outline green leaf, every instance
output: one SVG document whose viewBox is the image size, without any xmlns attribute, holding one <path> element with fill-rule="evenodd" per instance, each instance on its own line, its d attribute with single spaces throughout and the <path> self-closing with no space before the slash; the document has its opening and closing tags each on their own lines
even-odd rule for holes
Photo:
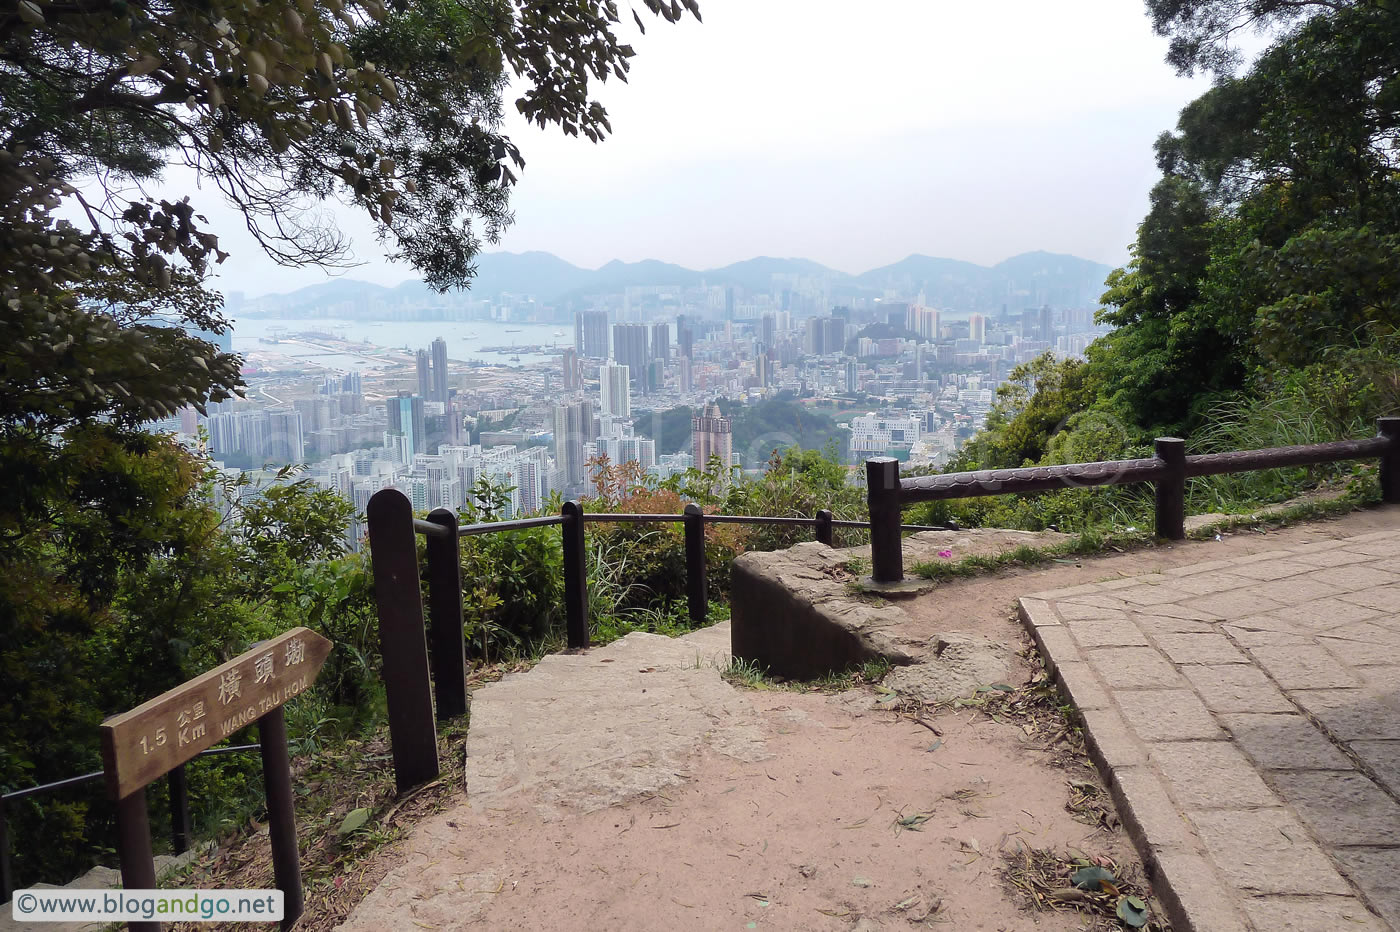
<svg viewBox="0 0 1400 932">
<path fill-rule="evenodd" d="M 1116 914 L 1123 923 L 1133 928 L 1141 928 L 1145 926 L 1148 920 L 1148 914 L 1145 903 L 1139 898 L 1134 896 L 1121 896 L 1117 903 Z"/>
<path fill-rule="evenodd" d="M 921 812 L 900 818 L 898 824 L 904 827 L 918 830 L 920 826 L 931 818 L 930 814 Z"/>
<path fill-rule="evenodd" d="M 361 807 L 352 810 L 346 815 L 337 832 L 342 838 L 364 827 L 368 822 L 370 815 L 370 809 Z"/>
<path fill-rule="evenodd" d="M 1087 867 L 1075 872 L 1072 876 L 1071 881 L 1076 887 L 1092 891 L 1099 890 L 1103 881 L 1114 883 L 1116 879 L 1113 873 L 1098 865 Z"/>
</svg>

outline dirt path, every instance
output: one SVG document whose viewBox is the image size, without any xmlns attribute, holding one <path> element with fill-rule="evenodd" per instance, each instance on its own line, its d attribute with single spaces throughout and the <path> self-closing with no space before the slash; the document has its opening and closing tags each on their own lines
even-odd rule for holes
<svg viewBox="0 0 1400 932">
<path fill-rule="evenodd" d="M 495 929 L 873 929 L 923 921 L 961 930 L 1066 930 L 1096 927 L 1080 914 L 1031 912 L 1002 879 L 1003 850 L 1051 848 L 1111 859 L 1129 876 L 1140 870 L 1130 844 L 1103 808 L 1071 813 L 1092 773 L 1065 761 L 1065 740 L 1053 741 L 1063 724 L 1048 707 L 995 722 L 978 709 L 943 710 L 929 719 L 940 735 L 892 711 L 870 689 L 833 695 L 739 688 L 720 678 L 728 640 L 725 625 L 673 640 L 638 634 L 580 655 L 554 657 L 475 693 L 466 772 L 468 802 L 422 822 L 394 855 L 396 865 L 340 928 L 351 930 L 477 927 Z M 1394 518 L 1371 512 L 1266 534 L 1247 531 L 1200 542 L 952 582 L 905 605 L 912 637 L 952 632 L 982 635 L 1023 650 L 1029 643 L 1010 611 L 1017 595 L 1366 532 L 1393 524 Z"/>
<path fill-rule="evenodd" d="M 1034 916 L 1022 911 L 1000 882 L 1000 850 L 1013 850 L 1018 839 L 1033 847 L 1074 848 L 1131 862 L 1131 852 L 1120 833 L 1098 830 L 1067 811 L 1069 780 L 1085 780 L 1088 773 L 1056 767 L 1040 746 L 1049 733 L 1028 736 L 1017 723 L 998 724 L 971 710 L 934 716 L 942 736 L 880 707 L 869 691 L 831 695 L 740 689 L 724 684 L 744 710 L 745 753 L 706 746 L 682 762 L 673 782 L 616 805 L 590 810 L 576 787 L 567 792 L 575 806 L 558 809 L 559 792 L 545 784 L 505 799 L 490 790 L 418 827 L 406 860 L 361 905 L 344 929 L 402 928 L 409 917 L 422 928 L 449 928 L 475 924 L 492 929 L 848 928 L 851 924 L 933 919 L 959 929 L 1076 930 L 1082 925 L 1074 915 Z"/>
</svg>

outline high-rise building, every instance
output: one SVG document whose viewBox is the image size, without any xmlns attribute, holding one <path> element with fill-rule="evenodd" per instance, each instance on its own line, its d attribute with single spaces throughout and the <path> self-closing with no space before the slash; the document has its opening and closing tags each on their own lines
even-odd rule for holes
<svg viewBox="0 0 1400 932">
<path fill-rule="evenodd" d="M 845 342 L 845 321 L 842 317 L 833 316 L 824 318 L 812 318 L 807 321 L 807 352 L 813 355 L 825 355 L 844 352 Z"/>
<path fill-rule="evenodd" d="M 967 339 L 971 340 L 975 340 L 979 343 L 986 343 L 987 339 L 987 318 L 979 313 L 970 313 L 967 316 Z"/>
<path fill-rule="evenodd" d="M 918 337 L 927 340 L 936 340 L 939 335 L 939 328 L 940 322 L 938 310 L 918 304 L 910 304 L 905 311 L 904 328 L 913 333 Z"/>
<path fill-rule="evenodd" d="M 692 417 L 692 442 L 694 461 L 698 468 L 703 469 L 707 467 L 712 456 L 718 457 L 722 467 L 728 469 L 733 463 L 732 438 L 732 425 L 728 418 L 724 417 L 716 403 L 711 403 L 704 408 L 701 414 Z"/>
<path fill-rule="evenodd" d="M 613 325 L 613 358 L 620 364 L 628 368 L 632 378 L 640 383 L 644 380 L 649 352 L 648 329 L 645 324 L 622 323 Z"/>
<path fill-rule="evenodd" d="M 668 323 L 658 322 L 651 325 L 651 358 L 660 360 L 664 365 L 670 356 L 670 327 Z"/>
<path fill-rule="evenodd" d="M 578 353 L 574 348 L 565 348 L 561 357 L 561 363 L 564 392 L 575 392 L 582 389 L 582 376 Z"/>
<path fill-rule="evenodd" d="M 859 387 L 858 382 L 858 364 L 856 358 L 848 357 L 845 363 L 845 389 L 847 393 L 853 394 L 857 392 Z"/>
<path fill-rule="evenodd" d="M 614 436 L 599 439 L 600 453 L 605 454 L 611 463 L 619 464 L 634 460 L 644 469 L 648 469 L 656 464 L 654 439 L 631 436 Z"/>
<path fill-rule="evenodd" d="M 449 397 L 447 359 L 447 344 L 443 338 L 439 337 L 431 343 L 432 382 L 430 400 L 446 403 Z"/>
<path fill-rule="evenodd" d="M 665 377 L 664 372 L 665 368 L 662 359 L 653 357 L 647 366 L 645 383 L 643 391 L 649 394 L 663 390 Z"/>
<path fill-rule="evenodd" d="M 979 313 L 973 313 L 969 315 L 969 338 L 983 344 L 986 340 L 986 320 L 985 316 Z"/>
<path fill-rule="evenodd" d="M 425 350 L 417 350 L 416 355 L 416 360 L 418 395 L 423 398 L 431 397 L 432 384 L 429 353 Z"/>
<path fill-rule="evenodd" d="M 592 404 L 584 400 L 572 404 L 555 406 L 553 410 L 553 433 L 554 453 L 561 491 L 567 496 L 582 491 L 585 479 L 585 444 L 592 439 L 593 421 Z"/>
<path fill-rule="evenodd" d="M 302 413 L 290 407 L 280 407 L 267 410 L 268 428 L 268 447 L 267 458 L 279 463 L 300 464 L 305 461 L 305 446 Z"/>
<path fill-rule="evenodd" d="M 1045 341 L 1053 342 L 1055 338 L 1055 330 L 1054 325 L 1053 312 L 1050 307 L 1048 305 L 1040 307 L 1039 316 L 1038 339 Z"/>
<path fill-rule="evenodd" d="M 690 393 L 693 389 L 693 361 L 687 356 L 681 356 L 678 362 L 679 374 L 679 385 L 681 393 Z"/>
<path fill-rule="evenodd" d="M 694 329 L 685 315 L 677 315 L 677 340 L 679 355 L 688 359 L 693 359 Z"/>
<path fill-rule="evenodd" d="M 766 313 L 761 316 L 759 338 L 770 357 L 774 352 L 776 341 L 777 323 L 775 313 Z"/>
<path fill-rule="evenodd" d="M 386 404 L 388 422 L 385 445 L 394 451 L 396 461 L 404 464 L 411 463 L 415 455 L 427 452 L 425 403 L 423 397 L 400 391 L 396 396 L 387 399 Z"/>
<path fill-rule="evenodd" d="M 600 369 L 600 393 L 601 397 L 600 414 L 607 417 L 626 418 L 631 417 L 630 404 L 630 374 L 628 365 L 606 363 Z"/>
<path fill-rule="evenodd" d="M 575 349 L 581 357 L 604 359 L 609 358 L 608 343 L 608 325 L 607 312 L 601 309 L 576 312 L 575 329 Z"/>
<path fill-rule="evenodd" d="M 845 318 L 834 315 L 823 320 L 824 330 L 825 353 L 835 354 L 844 352 L 844 348 L 846 343 L 845 330 L 847 322 Z"/>
<path fill-rule="evenodd" d="M 724 319 L 732 322 L 735 318 L 735 309 L 736 303 L 734 286 L 730 286 L 725 288 L 725 306 Z"/>
</svg>

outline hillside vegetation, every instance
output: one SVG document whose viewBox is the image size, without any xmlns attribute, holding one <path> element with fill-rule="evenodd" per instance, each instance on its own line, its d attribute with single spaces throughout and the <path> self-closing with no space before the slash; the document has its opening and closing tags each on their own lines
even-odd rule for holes
<svg viewBox="0 0 1400 932">
<path fill-rule="evenodd" d="M 743 467 L 750 469 L 761 468 L 773 453 L 796 446 L 806 450 L 831 450 L 839 462 L 849 446 L 849 431 L 838 426 L 835 418 L 829 413 L 800 403 L 790 396 L 781 396 L 750 405 L 728 399 L 718 400 L 722 413 L 732 421 L 733 451 L 743 456 Z M 637 432 L 656 440 L 658 454 L 690 451 L 691 447 L 691 420 L 696 411 L 688 405 L 640 416 L 636 422 Z"/>
<path fill-rule="evenodd" d="M 1184 436 L 1192 453 L 1371 436 L 1376 416 L 1400 413 L 1400 182 L 1395 170 L 1400 119 L 1400 6 L 1389 2 L 1296 3 L 1149 0 L 1157 30 L 1172 38 L 1172 61 L 1181 71 L 1215 70 L 1216 85 L 1182 111 L 1176 130 L 1156 142 L 1159 179 L 1127 265 L 1108 276 L 1100 319 L 1118 328 L 1089 347 L 1087 362 L 1043 357 L 1012 372 L 982 433 L 963 449 L 951 469 L 996 468 L 1147 455 L 1153 436 Z M 1070 527 L 1105 521 L 1140 523 L 1146 514 L 1142 490 L 1057 493 L 1026 502 L 986 500 L 929 508 L 928 520 L 952 513 L 973 522 Z M 1194 511 L 1280 499 L 1340 469 L 1323 469 L 1193 481 Z M 1274 29 L 1273 43 L 1242 73 L 1228 37 L 1245 24 Z"/>
</svg>

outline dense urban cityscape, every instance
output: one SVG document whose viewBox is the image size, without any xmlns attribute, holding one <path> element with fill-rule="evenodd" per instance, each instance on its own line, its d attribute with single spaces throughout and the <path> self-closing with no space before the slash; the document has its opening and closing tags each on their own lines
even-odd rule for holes
<svg viewBox="0 0 1400 932">
<path fill-rule="evenodd" d="M 829 281 L 775 273 L 767 290 L 739 285 L 630 285 L 550 304 L 532 295 L 427 294 L 388 300 L 345 283 L 293 311 L 270 300 L 229 300 L 236 336 L 255 321 L 266 334 L 244 353 L 248 397 L 209 406 L 206 418 L 189 408 L 160 426 L 206 448 L 222 470 L 233 472 L 305 464 L 305 476 L 345 496 L 362 513 L 372 493 L 390 486 L 407 493 L 417 509 L 462 508 L 481 477 L 510 488 L 502 518 L 536 512 L 555 490 L 567 498 L 586 492 L 600 458 L 614 464 L 632 462 L 657 480 L 694 468 L 760 470 L 774 451 L 811 441 L 801 421 L 828 428 L 820 436 L 860 480 L 855 464 L 872 455 L 894 455 L 911 466 L 939 467 L 982 425 L 1002 383 L 1014 367 L 1047 352 L 1078 358 L 1099 334 L 1093 300 L 1053 307 L 1032 289 L 1019 289 L 994 309 L 983 296 L 967 306 L 937 306 L 924 289 L 883 288 L 876 294 L 833 296 Z M 392 346 L 411 322 L 416 331 L 437 321 L 450 330 L 477 323 L 516 343 L 485 347 L 469 332 L 456 348 L 440 335 L 425 346 Z M 778 429 L 735 431 L 736 422 L 777 405 Z M 346 328 L 355 320 L 373 320 L 374 337 L 350 338 Z M 544 334 L 549 343 L 525 343 Z"/>
</svg>

